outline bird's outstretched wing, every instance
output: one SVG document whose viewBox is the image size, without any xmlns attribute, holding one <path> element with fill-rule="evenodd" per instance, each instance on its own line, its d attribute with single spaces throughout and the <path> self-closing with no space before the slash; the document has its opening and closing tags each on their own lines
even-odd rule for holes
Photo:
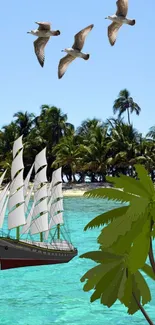
<svg viewBox="0 0 155 325">
<path fill-rule="evenodd" d="M 126 16 L 128 12 L 128 0 L 119 0 L 116 2 L 117 8 L 116 15 L 121 16 L 127 17 Z"/>
<path fill-rule="evenodd" d="M 43 67 L 44 66 L 44 62 L 45 58 L 44 49 L 46 45 L 49 40 L 49 37 L 38 37 L 37 40 L 34 41 L 34 47 L 35 53 L 41 66 Z"/>
<path fill-rule="evenodd" d="M 62 78 L 62 77 L 65 73 L 69 64 L 76 58 L 68 54 L 60 60 L 58 68 L 58 77 L 59 79 Z"/>
<path fill-rule="evenodd" d="M 39 25 L 38 30 L 50 30 L 51 26 L 52 25 L 48 22 L 34 22 Z"/>
<path fill-rule="evenodd" d="M 74 43 L 72 47 L 73 49 L 77 49 L 77 50 L 81 51 L 84 45 L 84 44 L 86 37 L 90 31 L 91 31 L 94 26 L 92 23 L 91 25 L 90 25 L 83 29 L 74 36 Z"/>
<path fill-rule="evenodd" d="M 114 45 L 116 41 L 117 35 L 119 29 L 122 25 L 122 23 L 111 22 L 113 23 L 109 25 L 108 28 L 108 35 L 109 41 L 112 46 Z"/>
</svg>

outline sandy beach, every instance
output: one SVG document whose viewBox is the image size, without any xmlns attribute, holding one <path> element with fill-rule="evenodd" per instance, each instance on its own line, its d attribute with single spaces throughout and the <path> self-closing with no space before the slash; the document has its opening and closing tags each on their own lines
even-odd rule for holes
<svg viewBox="0 0 155 325">
<path fill-rule="evenodd" d="M 111 187 L 109 183 L 89 183 L 71 184 L 63 183 L 62 190 L 63 188 L 63 196 L 66 197 L 79 197 L 83 196 L 83 194 L 87 191 L 98 188 L 103 188 L 107 187 L 107 188 Z"/>
<path fill-rule="evenodd" d="M 106 183 L 73 183 L 67 184 L 69 183 L 63 183 L 62 186 L 63 196 L 66 197 L 82 197 L 85 192 L 93 189 L 100 188 L 108 188 L 112 187 L 111 184 L 105 182 Z M 29 186 L 31 187 L 33 184 L 31 181 Z M 4 187 L 3 186 L 0 190 L 0 194 L 1 192 Z M 34 192 L 32 192 L 32 197 L 34 194 Z"/>
</svg>

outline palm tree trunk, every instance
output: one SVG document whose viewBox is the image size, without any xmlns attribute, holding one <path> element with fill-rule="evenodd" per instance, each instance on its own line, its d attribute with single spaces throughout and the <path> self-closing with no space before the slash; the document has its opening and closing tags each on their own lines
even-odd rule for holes
<svg viewBox="0 0 155 325">
<path fill-rule="evenodd" d="M 73 178 L 73 182 L 76 183 L 76 179 L 74 171 L 72 174 Z"/>
<path fill-rule="evenodd" d="M 154 325 L 153 321 L 152 321 L 146 312 L 143 307 L 139 302 L 136 297 L 134 293 L 132 293 L 133 296 L 139 308 L 143 314 L 145 318 L 150 325 Z"/>
<path fill-rule="evenodd" d="M 130 126 L 130 116 L 129 107 L 127 109 L 128 119 L 128 123 Z"/>
</svg>

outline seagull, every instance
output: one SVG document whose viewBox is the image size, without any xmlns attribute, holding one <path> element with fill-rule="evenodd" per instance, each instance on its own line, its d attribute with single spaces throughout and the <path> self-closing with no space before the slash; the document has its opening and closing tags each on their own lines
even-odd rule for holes
<svg viewBox="0 0 155 325">
<path fill-rule="evenodd" d="M 60 35 L 60 31 L 59 30 L 53 31 L 51 29 L 51 24 L 48 22 L 34 22 L 39 25 L 38 29 L 32 30 L 26 33 L 29 33 L 35 36 L 39 36 L 38 37 L 34 42 L 34 47 L 35 53 L 39 62 L 42 67 L 44 66 L 44 62 L 45 58 L 44 49 L 51 36 L 56 36 Z"/>
<path fill-rule="evenodd" d="M 109 41 L 112 46 L 114 45 L 116 41 L 117 35 L 119 29 L 123 24 L 127 24 L 132 26 L 135 25 L 136 22 L 135 19 L 131 20 L 131 19 L 126 18 L 128 11 L 128 0 L 119 0 L 116 2 L 117 8 L 116 14 L 115 14 L 111 16 L 108 16 L 104 19 L 109 19 L 113 21 L 112 24 L 109 25 L 108 30 L 108 35 Z"/>
<path fill-rule="evenodd" d="M 58 68 L 58 77 L 60 80 L 65 73 L 69 64 L 77 57 L 82 58 L 85 60 L 88 60 L 90 56 L 89 54 L 82 53 L 81 51 L 84 45 L 86 37 L 91 30 L 95 26 L 92 24 L 83 29 L 74 36 L 74 43 L 72 47 L 73 48 L 67 48 L 61 51 L 67 53 L 67 55 L 61 59 L 60 60 Z"/>
</svg>

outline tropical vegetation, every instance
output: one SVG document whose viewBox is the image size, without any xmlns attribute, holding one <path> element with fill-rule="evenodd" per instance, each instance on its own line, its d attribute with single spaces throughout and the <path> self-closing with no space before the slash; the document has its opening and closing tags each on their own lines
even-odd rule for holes
<svg viewBox="0 0 155 325">
<path fill-rule="evenodd" d="M 99 299 L 101 303 L 110 308 L 118 299 L 128 309 L 128 313 L 132 315 L 140 310 L 149 324 L 153 325 L 154 323 L 146 312 L 143 306 L 151 301 L 151 292 L 143 274 L 147 275 L 151 279 L 155 282 L 155 261 L 152 244 L 155 237 L 155 191 L 153 183 L 148 174 L 148 171 L 141 165 L 136 165 L 135 168 L 137 173 L 138 179 L 121 175 L 112 179 L 114 188 L 106 188 L 96 189 L 85 193 L 85 197 L 92 197 L 113 200 L 121 203 L 119 207 L 104 213 L 98 216 L 87 224 L 85 229 L 102 226 L 101 232 L 98 238 L 99 250 L 88 252 L 79 257 L 89 259 L 98 264 L 84 274 L 80 281 L 85 282 L 84 291 L 94 291 L 91 297 L 91 303 Z M 124 189 L 121 192 L 120 188 Z"/>
<path fill-rule="evenodd" d="M 101 181 L 105 181 L 107 175 L 111 174 L 113 176 L 122 173 L 131 176 L 136 176 L 134 168 L 135 163 L 144 164 L 151 175 L 154 179 L 155 157 L 155 127 L 150 128 L 148 135 L 144 137 L 135 129 L 130 120 L 130 114 L 134 113 L 139 114 L 141 110 L 138 104 L 135 103 L 128 90 L 124 89 L 119 94 L 113 105 L 113 112 L 118 114 L 117 118 L 112 117 L 104 121 L 94 118 L 83 121 L 79 127 L 75 128 L 74 125 L 68 122 L 67 114 L 65 114 L 58 108 L 54 106 L 42 105 L 40 110 L 40 114 L 36 116 L 32 113 L 20 111 L 14 114 L 13 119 L 10 124 L 4 125 L 0 131 L 0 172 L 7 168 L 7 177 L 10 178 L 10 169 L 12 158 L 12 146 L 14 141 L 18 136 L 23 135 L 24 150 L 25 176 L 34 160 L 35 155 L 46 146 L 47 150 L 48 169 L 47 174 L 49 181 L 53 170 L 61 165 L 63 168 L 63 173 L 69 182 L 84 182 L 85 176 L 89 176 L 92 182 Z M 123 115 L 127 111 L 128 123 L 124 122 Z"/>
</svg>

